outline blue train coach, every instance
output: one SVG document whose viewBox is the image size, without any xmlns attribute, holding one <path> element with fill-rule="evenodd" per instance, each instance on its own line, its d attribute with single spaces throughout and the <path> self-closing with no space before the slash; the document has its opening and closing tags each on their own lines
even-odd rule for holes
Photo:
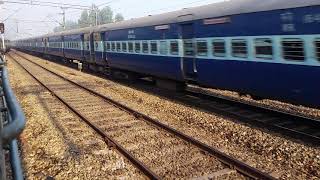
<svg viewBox="0 0 320 180">
<path fill-rule="evenodd" d="M 133 72 L 143 76 L 151 76 L 158 80 L 163 79 L 179 83 L 194 83 L 203 86 L 229 90 L 258 97 L 273 99 L 315 107 L 320 107 L 319 98 L 320 85 L 314 81 L 320 75 L 320 0 L 290 0 L 285 1 L 273 0 L 264 1 L 256 0 L 231 0 L 194 8 L 190 8 L 168 13 L 146 17 L 74 31 L 48 35 L 49 40 L 53 38 L 54 42 L 77 41 L 76 51 L 68 51 L 65 45 L 60 47 L 63 51 L 55 55 L 65 58 L 79 59 L 84 63 L 102 70 L 107 68 L 113 71 Z"/>
</svg>

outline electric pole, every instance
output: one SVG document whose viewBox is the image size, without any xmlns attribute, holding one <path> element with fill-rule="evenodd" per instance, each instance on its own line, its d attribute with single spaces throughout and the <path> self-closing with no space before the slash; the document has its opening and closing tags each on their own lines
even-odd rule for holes
<svg viewBox="0 0 320 180">
<path fill-rule="evenodd" d="M 65 18 L 66 15 L 65 10 L 68 8 L 62 7 L 61 6 L 62 12 L 63 13 L 60 13 L 63 17 L 62 25 L 64 30 L 66 29 L 66 16 Z"/>
<path fill-rule="evenodd" d="M 95 23 L 97 27 L 98 25 L 98 8 L 96 8 L 95 13 L 95 17 L 96 23 Z"/>
<path fill-rule="evenodd" d="M 16 26 L 16 33 L 19 33 L 19 28 L 18 23 L 19 23 L 17 19 L 15 20 Z"/>
</svg>

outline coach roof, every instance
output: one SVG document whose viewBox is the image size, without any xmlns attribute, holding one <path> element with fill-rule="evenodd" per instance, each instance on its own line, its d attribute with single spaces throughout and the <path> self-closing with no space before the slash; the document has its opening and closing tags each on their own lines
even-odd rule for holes
<svg viewBox="0 0 320 180">
<path fill-rule="evenodd" d="M 239 14 L 257 12 L 273 10 L 293 8 L 320 5 L 320 0 L 258 0 L 230 0 L 228 1 L 220 2 L 193 8 L 187 8 L 180 10 L 167 13 L 149 16 L 140 18 L 132 19 L 120 22 L 107 24 L 94 27 L 90 27 L 78 29 L 45 35 L 48 36 L 71 35 L 73 34 L 95 32 L 106 31 L 110 30 L 123 29 L 148 26 L 167 24 L 178 22 L 180 17 L 183 21 L 225 16 Z"/>
<path fill-rule="evenodd" d="M 218 17 L 231 15 L 264 11 L 292 8 L 320 5 L 320 0 L 263 0 L 230 0 L 228 1 L 220 2 L 193 8 L 187 8 L 177 11 L 161 14 L 155 15 L 134 19 L 124 21 L 116 23 L 108 24 L 96 27 L 93 31 L 99 31 L 121 29 L 148 26 L 165 24 L 174 23 L 179 21 L 179 17 L 187 16 L 183 20 L 190 20 L 201 19 L 211 17 Z"/>
</svg>

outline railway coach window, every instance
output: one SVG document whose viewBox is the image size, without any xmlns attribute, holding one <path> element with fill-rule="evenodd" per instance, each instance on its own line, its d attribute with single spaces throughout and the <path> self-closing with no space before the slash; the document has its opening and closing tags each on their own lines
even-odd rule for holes
<svg viewBox="0 0 320 180">
<path fill-rule="evenodd" d="M 150 46 L 151 44 L 151 53 L 153 54 L 157 54 L 158 53 L 158 49 L 157 42 L 155 41 L 151 41 Z"/>
<path fill-rule="evenodd" d="M 106 50 L 109 51 L 111 50 L 111 47 L 110 42 L 105 42 Z"/>
<path fill-rule="evenodd" d="M 133 52 L 133 43 L 132 42 L 128 42 L 128 48 L 129 52 Z"/>
<path fill-rule="evenodd" d="M 171 41 L 170 44 L 170 51 L 171 55 L 179 55 L 179 45 L 178 41 Z"/>
<path fill-rule="evenodd" d="M 121 50 L 121 43 L 119 42 L 116 43 L 116 48 L 119 53 Z"/>
<path fill-rule="evenodd" d="M 194 45 L 193 40 L 185 40 L 184 43 L 184 56 L 194 56 Z"/>
<path fill-rule="evenodd" d="M 255 54 L 257 58 L 266 59 L 272 59 L 273 57 L 273 51 L 272 40 L 270 39 L 265 38 L 261 39 L 255 39 L 254 44 L 255 42 Z"/>
<path fill-rule="evenodd" d="M 237 40 L 232 40 L 231 45 L 232 43 L 232 55 L 235 57 L 246 58 L 248 56 L 247 45 L 247 41 L 243 39 L 244 40 L 240 39 L 235 39 Z"/>
<path fill-rule="evenodd" d="M 167 41 L 160 41 L 160 54 L 163 55 L 167 55 L 168 53 L 168 48 Z"/>
<path fill-rule="evenodd" d="M 143 53 L 149 53 L 149 47 L 148 42 L 144 41 L 143 43 L 142 41 L 142 45 Z"/>
<path fill-rule="evenodd" d="M 122 44 L 122 50 L 123 52 L 127 52 L 127 44 L 128 43 L 124 42 Z"/>
<path fill-rule="evenodd" d="M 112 51 L 116 51 L 116 47 L 115 42 L 112 42 L 111 45 Z"/>
<path fill-rule="evenodd" d="M 136 42 L 135 45 L 135 51 L 136 53 L 140 53 L 141 51 L 141 46 L 140 42 Z"/>
<path fill-rule="evenodd" d="M 304 50 L 304 42 L 300 39 L 285 39 L 282 41 L 282 45 L 283 55 L 284 59 L 288 60 L 299 61 L 304 61 L 305 57 Z"/>
<path fill-rule="evenodd" d="M 214 56 L 220 57 L 224 57 L 226 56 L 226 52 L 225 41 L 223 40 L 213 40 L 212 43 L 212 51 Z"/>
<path fill-rule="evenodd" d="M 318 39 L 315 41 L 315 45 L 316 49 L 315 48 L 316 52 L 316 56 L 319 61 L 320 61 L 320 39 Z"/>
<path fill-rule="evenodd" d="M 205 41 L 197 41 L 197 55 L 200 56 L 207 56 L 208 52 L 207 42 Z"/>
</svg>

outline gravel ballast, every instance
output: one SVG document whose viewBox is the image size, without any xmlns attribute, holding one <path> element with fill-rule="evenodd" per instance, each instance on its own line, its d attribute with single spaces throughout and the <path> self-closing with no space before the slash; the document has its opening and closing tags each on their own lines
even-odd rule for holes
<svg viewBox="0 0 320 180">
<path fill-rule="evenodd" d="M 29 62 L 18 57 L 17 61 L 35 75 L 37 79 L 46 85 L 56 94 L 83 116 L 96 125 L 102 130 L 130 152 L 158 175 L 162 178 L 190 178 L 202 176 L 206 174 L 210 174 L 221 170 L 227 167 L 213 157 L 208 155 L 196 147 L 165 131 L 149 124 L 134 115 L 115 107 L 103 99 L 94 95 L 56 76 Z M 56 114 L 62 115 L 58 111 Z"/>
<path fill-rule="evenodd" d="M 207 112 L 204 112 L 188 106 L 177 103 L 125 86 L 97 77 L 83 73 L 77 71 L 51 62 L 44 61 L 39 58 L 33 58 L 34 61 L 50 69 L 75 81 L 79 82 L 115 100 L 155 118 L 160 120 L 164 123 L 176 128 L 189 135 L 194 137 L 199 140 L 212 146 L 217 147 L 226 153 L 248 163 L 249 164 L 282 179 L 320 179 L 320 149 L 316 147 L 312 147 L 292 141 L 273 133 L 261 129 L 257 129 L 243 125 Z M 308 114 L 308 110 L 301 112 Z M 33 57 L 28 55 L 29 58 Z"/>
<path fill-rule="evenodd" d="M 76 116 L 67 110 L 67 108 L 48 92 L 43 88 L 15 63 L 8 58 L 8 66 L 11 84 L 24 111 L 27 119 L 27 125 L 20 137 L 22 156 L 22 162 L 26 179 L 44 179 L 52 177 L 56 179 L 133 179 L 142 179 L 146 177 L 116 152 L 108 148 L 104 141 Z"/>
</svg>

